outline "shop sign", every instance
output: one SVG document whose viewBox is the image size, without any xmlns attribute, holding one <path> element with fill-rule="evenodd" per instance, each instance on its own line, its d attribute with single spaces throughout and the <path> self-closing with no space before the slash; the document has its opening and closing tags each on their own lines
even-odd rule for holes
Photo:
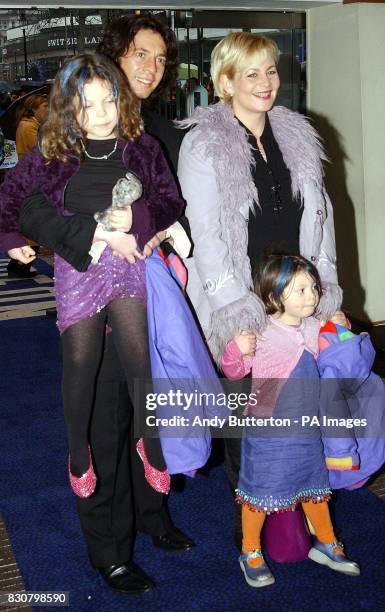
<svg viewBox="0 0 385 612">
<path fill-rule="evenodd" d="M 67 37 L 67 40 L 64 36 L 63 38 L 48 39 L 48 48 L 66 47 L 66 39 L 68 48 L 69 47 L 77 45 L 77 37 Z M 85 36 L 85 46 L 93 46 L 98 44 L 102 40 L 102 36 Z"/>
</svg>

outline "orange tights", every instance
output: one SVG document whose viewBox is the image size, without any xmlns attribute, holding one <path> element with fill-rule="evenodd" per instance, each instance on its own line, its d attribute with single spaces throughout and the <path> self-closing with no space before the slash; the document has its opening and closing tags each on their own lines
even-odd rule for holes
<svg viewBox="0 0 385 612">
<path fill-rule="evenodd" d="M 336 541 L 327 501 L 315 503 L 311 502 L 303 502 L 302 505 L 304 512 L 314 528 L 317 538 L 324 543 L 330 543 Z M 266 516 L 266 512 L 252 511 L 247 505 L 243 505 L 242 508 L 243 553 L 248 553 L 254 550 L 261 548 L 261 532 Z M 256 559 L 250 559 L 248 562 L 251 566 L 256 567 L 264 561 L 260 558 Z"/>
</svg>

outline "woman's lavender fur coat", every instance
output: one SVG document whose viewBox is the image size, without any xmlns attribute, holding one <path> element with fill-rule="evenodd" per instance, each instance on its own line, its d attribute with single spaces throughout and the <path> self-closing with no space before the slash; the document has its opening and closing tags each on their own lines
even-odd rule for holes
<svg viewBox="0 0 385 612">
<path fill-rule="evenodd" d="M 197 108 L 192 117 L 182 122 L 182 127 L 196 126 L 184 137 L 179 158 L 178 175 L 184 198 L 187 202 L 186 215 L 189 220 L 194 247 L 193 257 L 186 261 L 188 272 L 187 292 L 193 304 L 215 360 L 219 362 L 227 342 L 242 330 L 263 330 L 266 318 L 264 306 L 253 292 L 250 263 L 247 253 L 248 239 L 248 216 L 254 202 L 258 205 L 258 193 L 250 170 L 255 163 L 245 130 L 234 116 L 230 105 L 220 102 L 206 108 Z M 342 294 L 337 278 L 333 210 L 323 184 L 322 160 L 326 158 L 317 133 L 304 116 L 283 107 L 276 107 L 268 113 L 273 132 L 291 175 L 293 195 L 300 196 L 304 208 L 300 228 L 300 253 L 315 264 L 322 279 L 324 292 L 318 311 L 327 319 L 341 306 Z"/>
</svg>

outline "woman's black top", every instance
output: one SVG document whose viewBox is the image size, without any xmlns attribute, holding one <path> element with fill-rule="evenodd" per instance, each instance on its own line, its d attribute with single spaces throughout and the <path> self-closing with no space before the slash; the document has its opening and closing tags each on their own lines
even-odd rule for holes
<svg viewBox="0 0 385 612">
<path fill-rule="evenodd" d="M 261 138 L 262 145 L 266 154 L 267 163 L 263 158 L 258 148 L 256 139 L 252 133 L 244 126 L 247 132 L 249 144 L 253 147 L 255 166 L 252 170 L 253 177 L 258 193 L 260 207 L 254 204 L 254 211 L 250 211 L 248 227 L 248 255 L 250 259 L 253 280 L 264 255 L 271 251 L 294 253 L 299 253 L 299 230 L 303 209 L 298 199 L 293 198 L 290 174 L 273 134 L 269 120 L 266 114 L 266 122 Z"/>
<path fill-rule="evenodd" d="M 127 171 L 122 160 L 122 153 L 118 146 L 115 152 L 107 159 L 90 159 L 86 155 L 81 163 L 79 171 L 70 179 L 66 188 L 65 195 L 65 208 L 73 212 L 91 216 L 96 212 L 105 210 L 112 204 L 112 191 L 118 179 L 124 177 Z M 104 155 L 108 155 L 113 149 L 116 142 L 116 138 L 105 140 L 87 140 L 86 147 L 88 154 L 94 157 L 100 157 Z"/>
</svg>

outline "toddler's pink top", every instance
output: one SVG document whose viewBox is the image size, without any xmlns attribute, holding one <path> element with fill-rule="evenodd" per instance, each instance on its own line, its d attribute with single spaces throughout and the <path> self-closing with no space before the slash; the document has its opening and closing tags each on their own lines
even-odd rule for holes
<svg viewBox="0 0 385 612">
<path fill-rule="evenodd" d="M 263 340 L 257 342 L 257 347 L 254 357 L 243 356 L 235 341 L 230 341 L 226 347 L 221 360 L 221 366 L 224 373 L 229 379 L 241 379 L 251 371 L 253 380 L 251 392 L 261 396 L 261 400 L 256 407 L 247 406 L 245 414 L 254 414 L 260 416 L 270 416 L 274 408 L 275 402 L 283 385 L 297 364 L 304 350 L 308 350 L 316 358 L 319 352 L 318 341 L 320 322 L 314 317 L 305 318 L 299 326 L 287 325 L 270 316 L 268 326 L 263 333 Z"/>
</svg>

